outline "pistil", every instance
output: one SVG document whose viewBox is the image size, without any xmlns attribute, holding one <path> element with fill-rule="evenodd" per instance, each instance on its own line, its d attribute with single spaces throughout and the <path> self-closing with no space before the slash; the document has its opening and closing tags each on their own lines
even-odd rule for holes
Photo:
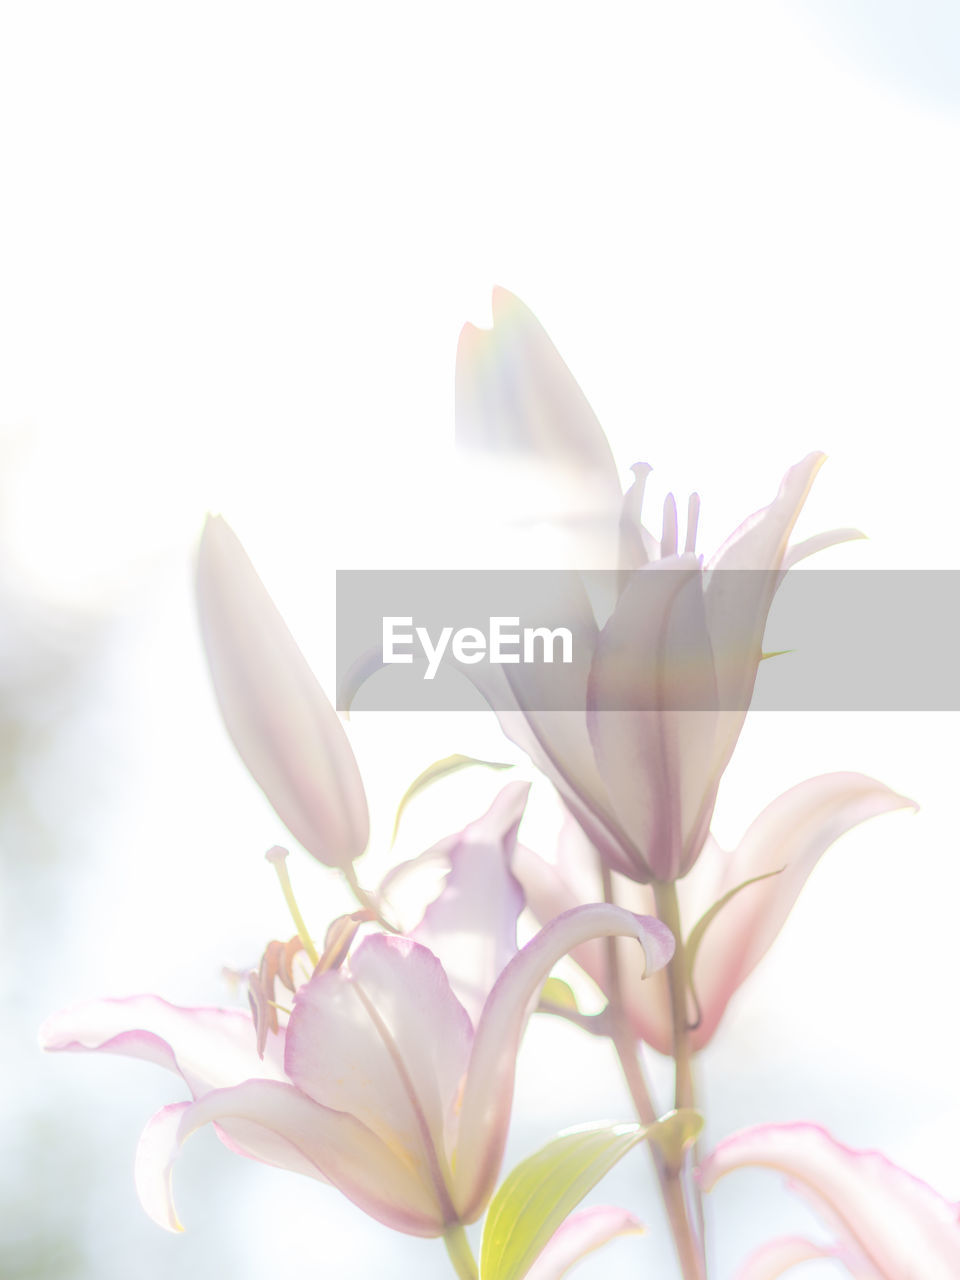
<svg viewBox="0 0 960 1280">
<path fill-rule="evenodd" d="M 289 851 L 279 846 L 273 846 L 265 856 L 275 867 L 283 894 L 302 945 L 313 966 L 316 967 L 320 961 L 320 957 L 307 930 L 305 922 L 296 901 L 285 862 Z"/>
</svg>

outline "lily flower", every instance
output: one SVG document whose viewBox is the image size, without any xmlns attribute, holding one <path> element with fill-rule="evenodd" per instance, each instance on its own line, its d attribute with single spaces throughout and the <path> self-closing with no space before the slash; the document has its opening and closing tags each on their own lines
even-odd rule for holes
<svg viewBox="0 0 960 1280">
<path fill-rule="evenodd" d="M 467 1003 L 462 1003 L 436 954 L 415 937 L 370 935 L 336 967 L 318 966 L 295 993 L 290 1017 L 271 1024 L 261 1016 L 258 1029 L 252 1016 L 230 1010 L 177 1008 L 153 996 L 95 1002 L 52 1016 L 41 1030 L 41 1043 L 49 1050 L 104 1051 L 149 1059 L 181 1075 L 193 1098 L 164 1108 L 146 1125 L 135 1164 L 138 1193 L 148 1214 L 167 1230 L 180 1230 L 171 1192 L 171 1169 L 185 1140 L 202 1125 L 213 1122 L 226 1145 L 246 1156 L 330 1182 L 372 1217 L 397 1230 L 420 1236 L 440 1236 L 479 1217 L 493 1192 L 506 1140 L 519 1044 L 542 985 L 561 956 L 594 937 L 624 936 L 640 941 L 650 973 L 669 962 L 674 939 L 662 924 L 606 903 L 576 908 L 553 921 L 518 952 L 514 930 L 522 899 L 507 869 L 527 789 L 506 787 L 486 817 L 450 842 L 446 890 L 424 916 L 417 936 L 432 938 L 440 950 L 458 947 L 466 918 L 482 921 L 466 934 L 469 961 L 456 981 Z M 500 872 L 489 844 L 500 831 Z"/>
<path fill-rule="evenodd" d="M 550 709 L 545 684 L 553 675 L 531 664 L 504 669 L 494 702 L 503 730 L 550 779 L 608 868 L 641 883 L 668 883 L 688 874 L 707 840 L 720 779 L 739 737 L 762 657 L 762 638 L 772 600 L 785 570 L 805 555 L 861 534 L 847 528 L 826 533 L 790 548 L 790 535 L 824 456 L 813 452 L 787 472 L 773 501 L 749 517 L 705 564 L 696 551 L 699 497 L 691 494 L 682 548 L 675 499 L 667 496 L 659 539 L 642 526 L 641 515 L 647 466 L 637 465 L 633 486 L 622 496 L 609 447 L 582 393 L 539 324 L 521 303 L 500 289 L 494 293 L 494 331 L 485 335 L 468 325 L 458 351 L 457 439 L 472 453 L 484 449 L 508 468 L 517 455 L 561 478 L 555 515 L 560 521 L 577 473 L 587 475 L 592 487 L 590 530 L 605 532 L 589 546 L 606 548 L 592 567 L 626 570 L 619 595 L 601 627 L 585 591 L 572 586 L 562 614 L 576 626 L 573 670 L 564 676 L 578 682 L 583 706 L 571 711 Z M 581 527 L 575 509 L 566 526 Z M 477 673 L 480 688 L 490 675 Z"/>
<path fill-rule="evenodd" d="M 197 562 L 197 594 L 202 635 L 213 683 L 224 722 L 240 756 L 283 822 L 307 851 L 324 864 L 346 870 L 366 848 L 369 837 L 368 808 L 359 770 L 338 715 L 327 699 L 231 527 L 220 517 L 208 516 L 202 535 Z"/>
<path fill-rule="evenodd" d="M 738 1280 L 773 1280 L 798 1262 L 824 1257 L 843 1263 L 855 1280 L 954 1280 L 960 1273 L 960 1205 L 946 1201 L 935 1190 L 874 1151 L 858 1151 L 845 1147 L 818 1125 L 800 1124 L 756 1126 L 723 1140 L 700 1167 L 700 1183 L 708 1192 L 730 1171 L 755 1165 L 780 1171 L 837 1236 L 833 1245 L 821 1245 L 796 1237 L 774 1240 L 753 1254 L 738 1274 Z"/>
<path fill-rule="evenodd" d="M 775 799 L 753 822 L 734 851 L 724 851 L 710 835 L 695 869 L 675 886 L 688 943 L 697 921 L 722 902 L 702 930 L 692 961 L 689 1040 L 693 1049 L 703 1048 L 715 1034 L 730 1000 L 770 948 L 819 858 L 841 835 L 872 816 L 916 806 L 912 801 L 865 775 L 850 772 L 829 774 L 804 781 Z M 521 845 L 513 864 L 532 912 L 541 924 L 582 902 L 603 896 L 598 859 L 578 826 L 570 820 L 563 829 L 557 864 L 548 863 Z M 664 974 L 640 985 L 634 956 L 627 947 L 617 946 L 621 982 L 616 989 L 609 974 L 607 947 L 586 944 L 573 957 L 609 997 L 618 989 L 632 1031 L 658 1051 L 670 1054 L 673 1041 L 670 995 Z M 613 875 L 613 900 L 636 912 L 654 912 L 653 889 Z"/>
</svg>

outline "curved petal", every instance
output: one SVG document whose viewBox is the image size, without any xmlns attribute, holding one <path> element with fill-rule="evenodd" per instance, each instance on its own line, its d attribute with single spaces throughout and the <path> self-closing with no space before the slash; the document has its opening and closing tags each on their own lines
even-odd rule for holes
<svg viewBox="0 0 960 1280">
<path fill-rule="evenodd" d="M 409 935 L 439 958 L 455 994 L 476 1025 L 486 997 L 504 967 L 517 950 L 516 931 L 524 893 L 511 870 L 518 828 L 527 802 L 529 783 L 517 782 L 503 788 L 484 817 L 466 827 L 447 853 L 449 869 L 442 891 L 425 912 L 422 921 Z"/>
<path fill-rule="evenodd" d="M 762 1246 L 752 1254 L 736 1273 L 736 1280 L 775 1280 L 791 1268 L 803 1262 L 824 1259 L 834 1260 L 843 1264 L 854 1280 L 883 1280 L 882 1274 L 866 1260 L 858 1257 L 848 1250 L 838 1247 L 822 1246 L 800 1237 L 782 1237 Z"/>
<path fill-rule="evenodd" d="M 154 1221 L 169 1230 L 181 1230 L 172 1198 L 171 1169 L 185 1140 L 204 1124 L 248 1123 L 279 1140 L 279 1145 L 297 1152 L 299 1173 L 311 1170 L 334 1185 L 364 1211 L 393 1229 L 420 1236 L 438 1236 L 444 1231 L 444 1216 L 430 1189 L 404 1159 L 353 1116 L 318 1105 L 288 1083 L 254 1080 L 226 1089 L 213 1091 L 198 1101 L 161 1110 L 146 1127 L 137 1155 L 136 1181 L 142 1204 Z"/>
<path fill-rule="evenodd" d="M 878 1152 L 852 1150 L 835 1141 L 823 1128 L 810 1124 L 756 1126 L 724 1140 L 701 1166 L 701 1179 L 706 1191 L 733 1169 L 756 1165 L 778 1170 L 809 1193 L 814 1207 L 823 1210 L 831 1224 L 840 1226 L 848 1243 L 887 1280 L 954 1280 L 960 1273 L 960 1206 L 948 1202 L 926 1184 L 890 1162 Z"/>
<path fill-rule="evenodd" d="M 883 813 L 914 806 L 913 802 L 865 775 L 846 772 L 824 775 L 798 784 L 772 802 L 755 820 L 736 849 L 729 857 L 717 897 L 754 877 L 777 871 L 781 873 L 749 886 L 724 905 L 705 932 L 695 965 L 694 979 L 703 1021 L 692 1036 L 696 1048 L 709 1041 L 732 995 L 768 950 L 820 856 L 839 836 L 867 818 Z"/>
<path fill-rule="evenodd" d="M 598 1206 L 574 1214 L 567 1218 L 548 1243 L 526 1274 L 526 1280 L 560 1280 L 576 1262 L 619 1235 L 642 1234 L 646 1228 L 633 1214 L 621 1208 L 610 1206 Z"/>
<path fill-rule="evenodd" d="M 496 983 L 485 1006 L 476 1032 L 464 1088 L 454 1172 L 456 1203 L 463 1221 L 469 1222 L 480 1213 L 492 1193 L 503 1152 L 512 1100 L 516 1057 L 523 1032 L 537 1000 L 541 986 L 557 962 L 570 951 L 592 938 L 614 936 L 634 937 L 642 944 L 648 973 L 667 965 L 675 943 L 668 929 L 657 919 L 636 916 L 618 907 L 602 903 L 570 910 L 552 921 L 512 959 Z"/>
<path fill-rule="evenodd" d="M 790 546 L 784 555 L 780 568 L 785 571 L 804 559 L 832 546 L 855 540 L 865 539 L 866 535 L 857 529 L 847 527 L 822 532 Z"/>
<path fill-rule="evenodd" d="M 290 1078 L 304 1094 L 323 1106 L 351 1113 L 405 1158 L 426 1183 L 446 1184 L 454 1115 L 474 1033 L 468 1015 L 456 999 L 439 961 L 424 947 L 405 938 L 374 935 L 365 939 L 344 968 L 316 973 L 298 993 L 287 1031 L 286 1069 Z"/>
<path fill-rule="evenodd" d="M 581 390 L 540 323 L 518 298 L 500 287 L 493 290 L 493 329 L 485 331 L 467 324 L 460 335 L 456 364 L 456 442 L 474 467 L 478 458 L 490 463 L 490 482 L 496 484 L 501 510 L 505 494 L 516 492 L 522 504 L 513 518 L 529 525 L 548 523 L 565 536 L 566 559 L 581 567 L 615 568 L 616 532 L 622 493 L 618 471 L 604 433 Z"/>
<path fill-rule="evenodd" d="M 327 865 L 344 867 L 365 850 L 369 836 L 368 810 L 359 771 L 339 718 L 320 687 L 235 534 L 221 517 L 209 516 L 204 527 L 197 564 L 197 589 L 201 629 L 215 689 L 226 727 L 244 763 L 288 829 L 313 856 Z"/>
<path fill-rule="evenodd" d="M 757 570 L 780 569 L 787 550 L 788 540 L 818 471 L 826 459 L 824 453 L 812 452 L 788 470 L 772 503 L 749 516 L 725 541 L 708 563 L 707 570 Z"/>
<path fill-rule="evenodd" d="M 558 858 L 558 864 L 549 862 L 523 844 L 518 844 L 514 860 L 514 870 L 523 891 L 526 905 L 541 928 L 560 915 L 576 907 L 603 900 L 603 889 L 598 865 L 597 874 L 591 875 L 592 867 L 588 861 L 583 867 L 566 865 L 566 857 Z M 596 864 L 597 856 L 578 823 L 567 813 L 557 843 L 558 854 L 572 846 L 576 852 L 582 852 Z M 600 959 L 605 943 L 592 939 L 570 954 L 597 984 L 602 986 L 603 966 Z"/>
<path fill-rule="evenodd" d="M 659 971 L 644 979 L 644 957 L 629 938 L 617 938 L 616 943 L 624 1010 L 635 1035 L 668 1056 L 672 1051 L 672 1030 L 670 997 L 665 972 Z M 603 897 L 599 874 L 592 886 L 589 876 L 574 875 L 574 868 L 567 869 L 565 856 L 562 868 L 549 863 L 522 845 L 518 845 L 515 870 L 524 892 L 528 906 L 541 927 L 564 912 Z M 611 992 L 608 976 L 607 945 L 604 939 L 590 939 L 572 950 L 571 957 L 609 999 Z M 614 874 L 614 898 L 617 904 L 638 915 L 654 915 L 655 905 L 652 888 Z M 564 851 L 572 845 L 595 862 L 597 856 L 577 824 L 570 818 L 561 832 L 560 847 Z"/>
<path fill-rule="evenodd" d="M 789 538 L 816 475 L 826 456 L 813 452 L 786 473 L 774 502 L 750 516 L 726 541 L 708 564 L 705 586 L 706 617 L 713 650 L 719 706 L 728 712 L 720 729 L 714 768 L 720 773 L 725 769 L 740 732 L 754 689 L 768 613 L 781 578 Z"/>
<path fill-rule="evenodd" d="M 717 722 L 717 692 L 698 559 L 688 554 L 656 562 L 631 574 L 613 613 L 599 637 L 590 672 L 587 693 L 587 722 L 596 760 L 618 818 L 630 836 L 636 852 L 632 877 L 641 881 L 672 881 L 684 873 L 698 854 L 708 827 L 719 778 L 713 768 Z"/>
<path fill-rule="evenodd" d="M 555 704 L 556 670 L 548 664 L 523 664 L 498 668 L 500 684 L 492 686 L 490 669 L 471 668 L 470 677 L 494 708 L 504 733 L 521 748 L 556 787 L 564 803 L 611 865 L 629 874 L 633 865 L 630 839 L 620 827 L 605 784 L 597 768 L 585 714 L 590 666 L 599 633 L 588 593 L 577 575 L 563 574 L 556 583 L 556 616 L 562 616 L 573 634 L 573 663 L 564 668 L 564 703 L 574 709 L 544 710 Z"/>
<path fill-rule="evenodd" d="M 50 1016 L 40 1029 L 40 1044 L 49 1051 L 107 1052 L 154 1062 L 181 1076 L 195 1100 L 216 1089 L 232 1086 L 252 1078 L 286 1081 L 282 1065 L 285 1031 L 267 1035 L 262 1061 L 257 1050 L 257 1035 L 250 1015 L 238 1011 L 216 1008 L 181 1008 L 153 995 L 88 1002 Z M 252 1125 L 231 1123 L 217 1126 L 218 1135 L 226 1146 L 238 1154 L 288 1168 L 298 1167 L 298 1153 Z"/>
<path fill-rule="evenodd" d="M 186 1008 L 173 1005 L 153 994 L 126 998 L 89 1001 L 53 1014 L 43 1024 L 39 1033 L 41 1047 L 49 1051 L 108 1052 L 152 1061 L 181 1075 L 194 1097 L 253 1077 L 283 1079 L 282 1060 L 283 1036 L 270 1035 L 264 1059 L 258 1058 L 256 1033 L 250 1015 L 240 1011 L 217 1008 Z"/>
</svg>

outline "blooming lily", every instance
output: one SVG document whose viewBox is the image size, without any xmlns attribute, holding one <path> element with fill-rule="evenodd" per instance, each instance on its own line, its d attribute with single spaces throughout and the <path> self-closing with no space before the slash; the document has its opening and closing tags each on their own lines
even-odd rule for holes
<svg viewBox="0 0 960 1280">
<path fill-rule="evenodd" d="M 543 681 L 552 675 L 528 664 L 503 672 L 509 695 L 497 695 L 501 726 L 550 779 L 608 868 L 641 883 L 674 881 L 690 871 L 705 844 L 720 780 L 740 733 L 762 656 L 761 641 L 773 596 L 785 570 L 801 558 L 832 543 L 861 535 L 848 528 L 827 533 L 790 548 L 790 534 L 824 456 L 812 453 L 788 471 L 773 502 L 750 516 L 705 565 L 695 550 L 700 498 L 691 495 L 682 550 L 674 497 L 667 497 L 659 540 L 640 521 L 647 466 L 637 466 L 633 487 L 622 497 L 610 450 L 584 397 L 539 324 L 520 302 L 499 289 L 494 296 L 494 331 L 486 337 L 468 325 L 458 351 L 458 439 L 472 451 L 484 447 L 507 462 L 518 454 L 568 478 L 558 496 L 558 508 L 567 500 L 576 471 L 593 478 L 592 529 L 607 531 L 600 541 L 609 557 L 593 566 L 630 570 L 610 616 L 599 626 L 584 591 L 565 601 L 565 617 L 576 619 L 575 669 L 582 695 L 582 710 L 556 711 L 543 696 Z M 619 552 L 606 535 L 618 529 Z"/>
<path fill-rule="evenodd" d="M 802 1124 L 756 1126 L 724 1140 L 701 1165 L 700 1178 L 705 1190 L 710 1191 L 723 1176 L 738 1168 L 758 1166 L 779 1170 L 833 1229 L 837 1243 L 826 1246 L 795 1237 L 774 1240 L 753 1254 L 738 1274 L 738 1280 L 773 1280 L 794 1265 L 809 1259 L 830 1258 L 842 1263 L 857 1280 L 954 1280 L 960 1273 L 960 1205 L 946 1201 L 929 1186 L 873 1151 L 856 1151 L 841 1145 L 819 1126 Z"/>
<path fill-rule="evenodd" d="M 833 773 L 807 780 L 779 796 L 753 821 L 735 850 L 727 852 L 708 836 L 701 858 L 688 876 L 677 883 L 680 914 L 689 931 L 716 904 L 727 899 L 702 931 L 691 974 L 690 1047 L 701 1049 L 713 1036 L 732 997 L 770 948 L 819 858 L 842 834 L 871 817 L 915 805 L 874 779 L 855 773 Z M 557 864 L 548 863 L 521 845 L 513 865 L 534 915 L 542 924 L 577 904 L 603 896 L 597 860 L 579 827 L 570 820 L 563 831 Z M 664 974 L 640 985 L 633 953 L 618 945 L 618 962 L 622 980 L 618 989 L 625 1013 L 635 1034 L 663 1053 L 672 1052 L 671 1000 Z M 613 994 L 606 947 L 588 944 L 575 952 L 575 959 L 608 996 Z M 614 875 L 612 895 L 617 902 L 637 912 L 654 911 L 653 889 Z"/>
<path fill-rule="evenodd" d="M 368 807 L 359 771 L 339 718 L 320 687 L 232 529 L 221 517 L 209 516 L 204 527 L 197 563 L 197 593 L 202 634 L 213 682 L 224 722 L 241 758 L 286 826 L 309 852 L 322 863 L 346 870 L 365 849 L 369 838 Z"/>
<path fill-rule="evenodd" d="M 486 817 L 451 843 L 447 890 L 425 915 L 418 935 L 455 945 L 464 919 L 479 910 L 486 923 L 474 932 L 473 961 L 464 972 L 465 1008 L 435 953 L 415 938 L 372 934 L 338 967 L 318 967 L 297 991 L 287 1025 L 260 1026 L 262 1058 L 257 1053 L 257 1030 L 250 1015 L 229 1010 L 176 1008 L 153 996 L 95 1002 L 52 1016 L 40 1033 L 45 1049 L 123 1053 L 157 1062 L 181 1075 L 193 1098 L 164 1108 L 149 1122 L 139 1145 L 135 1172 L 144 1209 L 163 1227 L 179 1230 L 170 1184 L 171 1169 L 185 1138 L 210 1121 L 228 1146 L 247 1156 L 331 1182 L 370 1215 L 398 1231 L 437 1237 L 478 1218 L 493 1191 L 506 1139 L 518 1046 L 544 980 L 562 955 L 592 938 L 624 936 L 640 940 L 650 972 L 668 963 L 674 940 L 661 923 L 606 904 L 576 908 L 553 921 L 516 954 L 509 934 L 521 905 L 518 889 L 503 893 L 506 869 L 526 795 L 524 786 L 507 787 Z M 490 841 L 499 829 L 502 871 L 491 865 Z M 494 891 L 485 890 L 480 870 L 486 865 Z"/>
</svg>

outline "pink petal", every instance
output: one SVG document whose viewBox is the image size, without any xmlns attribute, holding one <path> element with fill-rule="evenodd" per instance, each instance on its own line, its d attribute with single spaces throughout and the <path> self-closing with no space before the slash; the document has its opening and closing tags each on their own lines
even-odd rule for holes
<svg viewBox="0 0 960 1280">
<path fill-rule="evenodd" d="M 636 858 L 630 838 L 619 824 L 604 783 L 598 771 L 583 711 L 539 711 L 528 705 L 521 711 L 498 711 L 498 719 L 505 734 L 529 756 L 531 760 L 556 788 L 567 809 L 579 823 L 593 846 L 610 866 L 628 875 L 635 874 Z"/>
<path fill-rule="evenodd" d="M 199 549 L 197 584 L 201 626 L 212 677 L 225 724 L 241 757 L 286 826 L 311 854 L 328 865 L 344 867 L 365 850 L 370 833 L 366 800 L 357 765 L 338 716 L 324 694 L 233 531 L 221 517 L 208 517 Z"/>
<path fill-rule="evenodd" d="M 193 1104 L 183 1104 L 160 1111 L 145 1129 L 137 1155 L 136 1180 L 142 1204 L 154 1221 L 169 1230 L 181 1230 L 171 1194 L 171 1169 L 185 1140 L 204 1124 L 251 1126 L 255 1132 L 275 1138 L 275 1152 L 292 1152 L 294 1159 L 277 1159 L 275 1163 L 328 1180 L 367 1213 L 396 1230 L 422 1236 L 442 1235 L 445 1217 L 434 1196 L 410 1165 L 355 1117 L 317 1105 L 291 1085 L 253 1079 L 232 1088 L 214 1091 Z"/>
<path fill-rule="evenodd" d="M 182 1008 L 150 994 L 120 999 L 109 999 L 87 1002 L 59 1012 L 48 1018 L 40 1029 L 40 1046 L 49 1051 L 103 1051 L 152 1061 L 181 1075 L 196 1098 L 213 1089 L 235 1084 L 250 1077 L 282 1078 L 282 1037 L 271 1036 L 263 1062 L 257 1054 L 257 1036 L 250 1015 L 243 1012 L 217 1008 Z"/>
<path fill-rule="evenodd" d="M 286 1080 L 282 1065 L 284 1033 L 268 1036 L 263 1061 L 258 1055 L 256 1034 L 250 1015 L 238 1011 L 215 1008 L 180 1008 L 152 995 L 87 1002 L 48 1017 L 40 1032 L 41 1046 L 50 1051 L 107 1052 L 151 1061 L 180 1075 L 196 1099 L 216 1089 L 235 1085 L 252 1078 Z M 299 1158 L 295 1149 L 283 1150 L 280 1138 L 259 1132 L 254 1125 L 230 1123 L 216 1127 L 223 1143 L 238 1154 L 295 1169 Z"/>
<path fill-rule="evenodd" d="M 426 948 L 403 937 L 368 936 L 342 969 L 316 973 L 297 995 L 287 1031 L 286 1070 L 293 1083 L 320 1105 L 351 1113 L 396 1150 L 401 1150 L 426 1183 L 447 1179 L 446 1165 L 452 1153 L 454 1118 L 474 1032 L 468 1016 L 454 996 L 440 963 Z"/>
<path fill-rule="evenodd" d="M 833 1260 L 843 1264 L 854 1280 L 883 1280 L 883 1276 L 872 1264 L 841 1247 L 821 1246 L 799 1237 L 783 1237 L 770 1242 L 754 1252 L 736 1273 L 736 1280 L 775 1280 L 792 1267 L 802 1262 L 823 1259 Z"/>
<path fill-rule="evenodd" d="M 813 452 L 788 470 L 772 503 L 749 516 L 725 541 L 706 567 L 710 570 L 756 570 L 777 569 L 781 567 L 791 533 L 817 473 L 825 460 L 825 454 Z"/>
<path fill-rule="evenodd" d="M 773 502 L 748 518 L 727 540 L 709 563 L 705 593 L 707 625 L 713 648 L 719 706 L 729 712 L 717 744 L 714 766 L 719 773 L 725 769 L 737 740 L 752 695 L 761 656 L 761 645 L 769 610 L 779 582 L 789 537 L 825 455 L 812 453 L 788 471 Z"/>
<path fill-rule="evenodd" d="M 514 866 L 528 905 L 540 925 L 577 906 L 600 900 L 603 896 L 598 867 L 598 856 L 572 817 L 562 827 L 558 848 L 560 866 L 549 863 L 522 845 L 518 846 Z M 629 938 L 618 938 L 616 943 L 625 1013 L 637 1037 L 666 1055 L 672 1051 L 672 1030 L 670 998 L 665 972 L 657 971 L 644 980 L 644 954 Z M 571 957 L 609 998 L 611 991 L 608 979 L 607 945 L 604 939 L 591 939 L 571 951 Z M 615 903 L 638 915 L 654 915 L 655 905 L 651 888 L 615 874 L 613 880 Z"/>
<path fill-rule="evenodd" d="M 960 1273 L 960 1206 L 947 1202 L 935 1191 L 876 1152 L 850 1150 L 834 1140 L 824 1129 L 810 1124 L 756 1126 L 724 1140 L 700 1168 L 703 1185 L 709 1191 L 727 1172 L 750 1165 L 777 1169 L 810 1194 L 814 1206 L 824 1212 L 829 1222 L 841 1226 L 846 1241 L 886 1280 L 955 1280 Z"/>
<path fill-rule="evenodd" d="M 510 783 L 499 794 L 487 814 L 463 830 L 447 852 L 449 871 L 441 892 L 410 936 L 438 956 L 454 992 L 476 1025 L 488 993 L 506 964 L 517 950 L 516 929 L 523 902 L 522 889 L 510 869 L 516 843 L 517 832 L 529 794 L 529 783 Z"/>
<path fill-rule="evenodd" d="M 616 536 L 622 492 L 618 471 L 603 431 L 582 392 L 541 325 L 521 300 L 500 287 L 493 291 L 493 330 L 481 330 L 466 324 L 460 336 L 456 366 L 456 443 L 472 460 L 488 458 L 500 491 L 514 487 L 523 490 L 525 506 L 520 518 L 530 525 L 549 523 L 568 536 L 568 556 L 580 567 L 614 568 L 616 563 Z"/>
<path fill-rule="evenodd" d="M 556 690 L 554 669 L 546 664 L 524 664 L 491 669 L 471 668 L 470 676 L 494 707 L 504 733 L 522 749 L 552 783 L 595 846 L 612 865 L 630 874 L 633 865 L 630 839 L 619 824 L 605 784 L 598 771 L 586 719 L 588 681 L 598 633 L 590 598 L 574 575 L 563 575 L 558 588 L 555 616 L 562 616 L 573 635 L 573 662 L 564 673 L 564 690 L 572 710 L 543 710 L 551 705 Z M 491 691 L 491 671 L 500 671 L 502 683 Z"/>
<path fill-rule="evenodd" d="M 705 839 L 719 778 L 713 767 L 717 726 L 717 697 L 710 638 L 707 631 L 699 563 L 692 554 L 658 561 L 631 574 L 614 611 L 599 637 L 591 668 L 587 692 L 587 720 L 597 765 L 621 825 L 629 834 L 634 851 L 632 877 L 644 882 L 654 879 L 671 882 L 688 869 Z"/>
<path fill-rule="evenodd" d="M 757 817 L 732 855 L 721 855 L 726 864 L 716 898 L 749 879 L 782 869 L 781 873 L 749 886 L 729 901 L 707 928 L 696 960 L 694 978 L 703 1021 L 693 1035 L 694 1046 L 700 1047 L 710 1039 L 732 995 L 768 950 L 820 856 L 839 836 L 866 819 L 879 814 L 913 806 L 913 802 L 872 779 L 858 773 L 835 773 L 807 780 L 778 797 Z"/>
<path fill-rule="evenodd" d="M 640 1221 L 626 1210 L 610 1206 L 597 1206 L 572 1215 L 564 1221 L 526 1274 L 526 1280 L 560 1280 L 574 1264 L 618 1235 L 641 1234 L 645 1229 Z"/>
<path fill-rule="evenodd" d="M 671 933 L 656 919 L 640 917 L 606 903 L 576 908 L 554 919 L 511 960 L 493 988 L 478 1025 L 463 1094 L 455 1173 L 456 1202 L 466 1223 L 480 1213 L 493 1190 L 502 1157 L 511 1107 L 517 1051 L 527 1022 L 536 1005 L 540 989 L 554 966 L 564 955 L 591 938 L 614 936 L 635 937 L 642 945 L 649 973 L 665 966 L 675 946 Z"/>
<path fill-rule="evenodd" d="M 863 539 L 867 536 L 855 528 L 840 528 L 815 535 L 789 547 L 784 556 L 781 566 L 782 570 L 787 570 L 802 560 L 827 548 L 850 541 Z"/>
</svg>

